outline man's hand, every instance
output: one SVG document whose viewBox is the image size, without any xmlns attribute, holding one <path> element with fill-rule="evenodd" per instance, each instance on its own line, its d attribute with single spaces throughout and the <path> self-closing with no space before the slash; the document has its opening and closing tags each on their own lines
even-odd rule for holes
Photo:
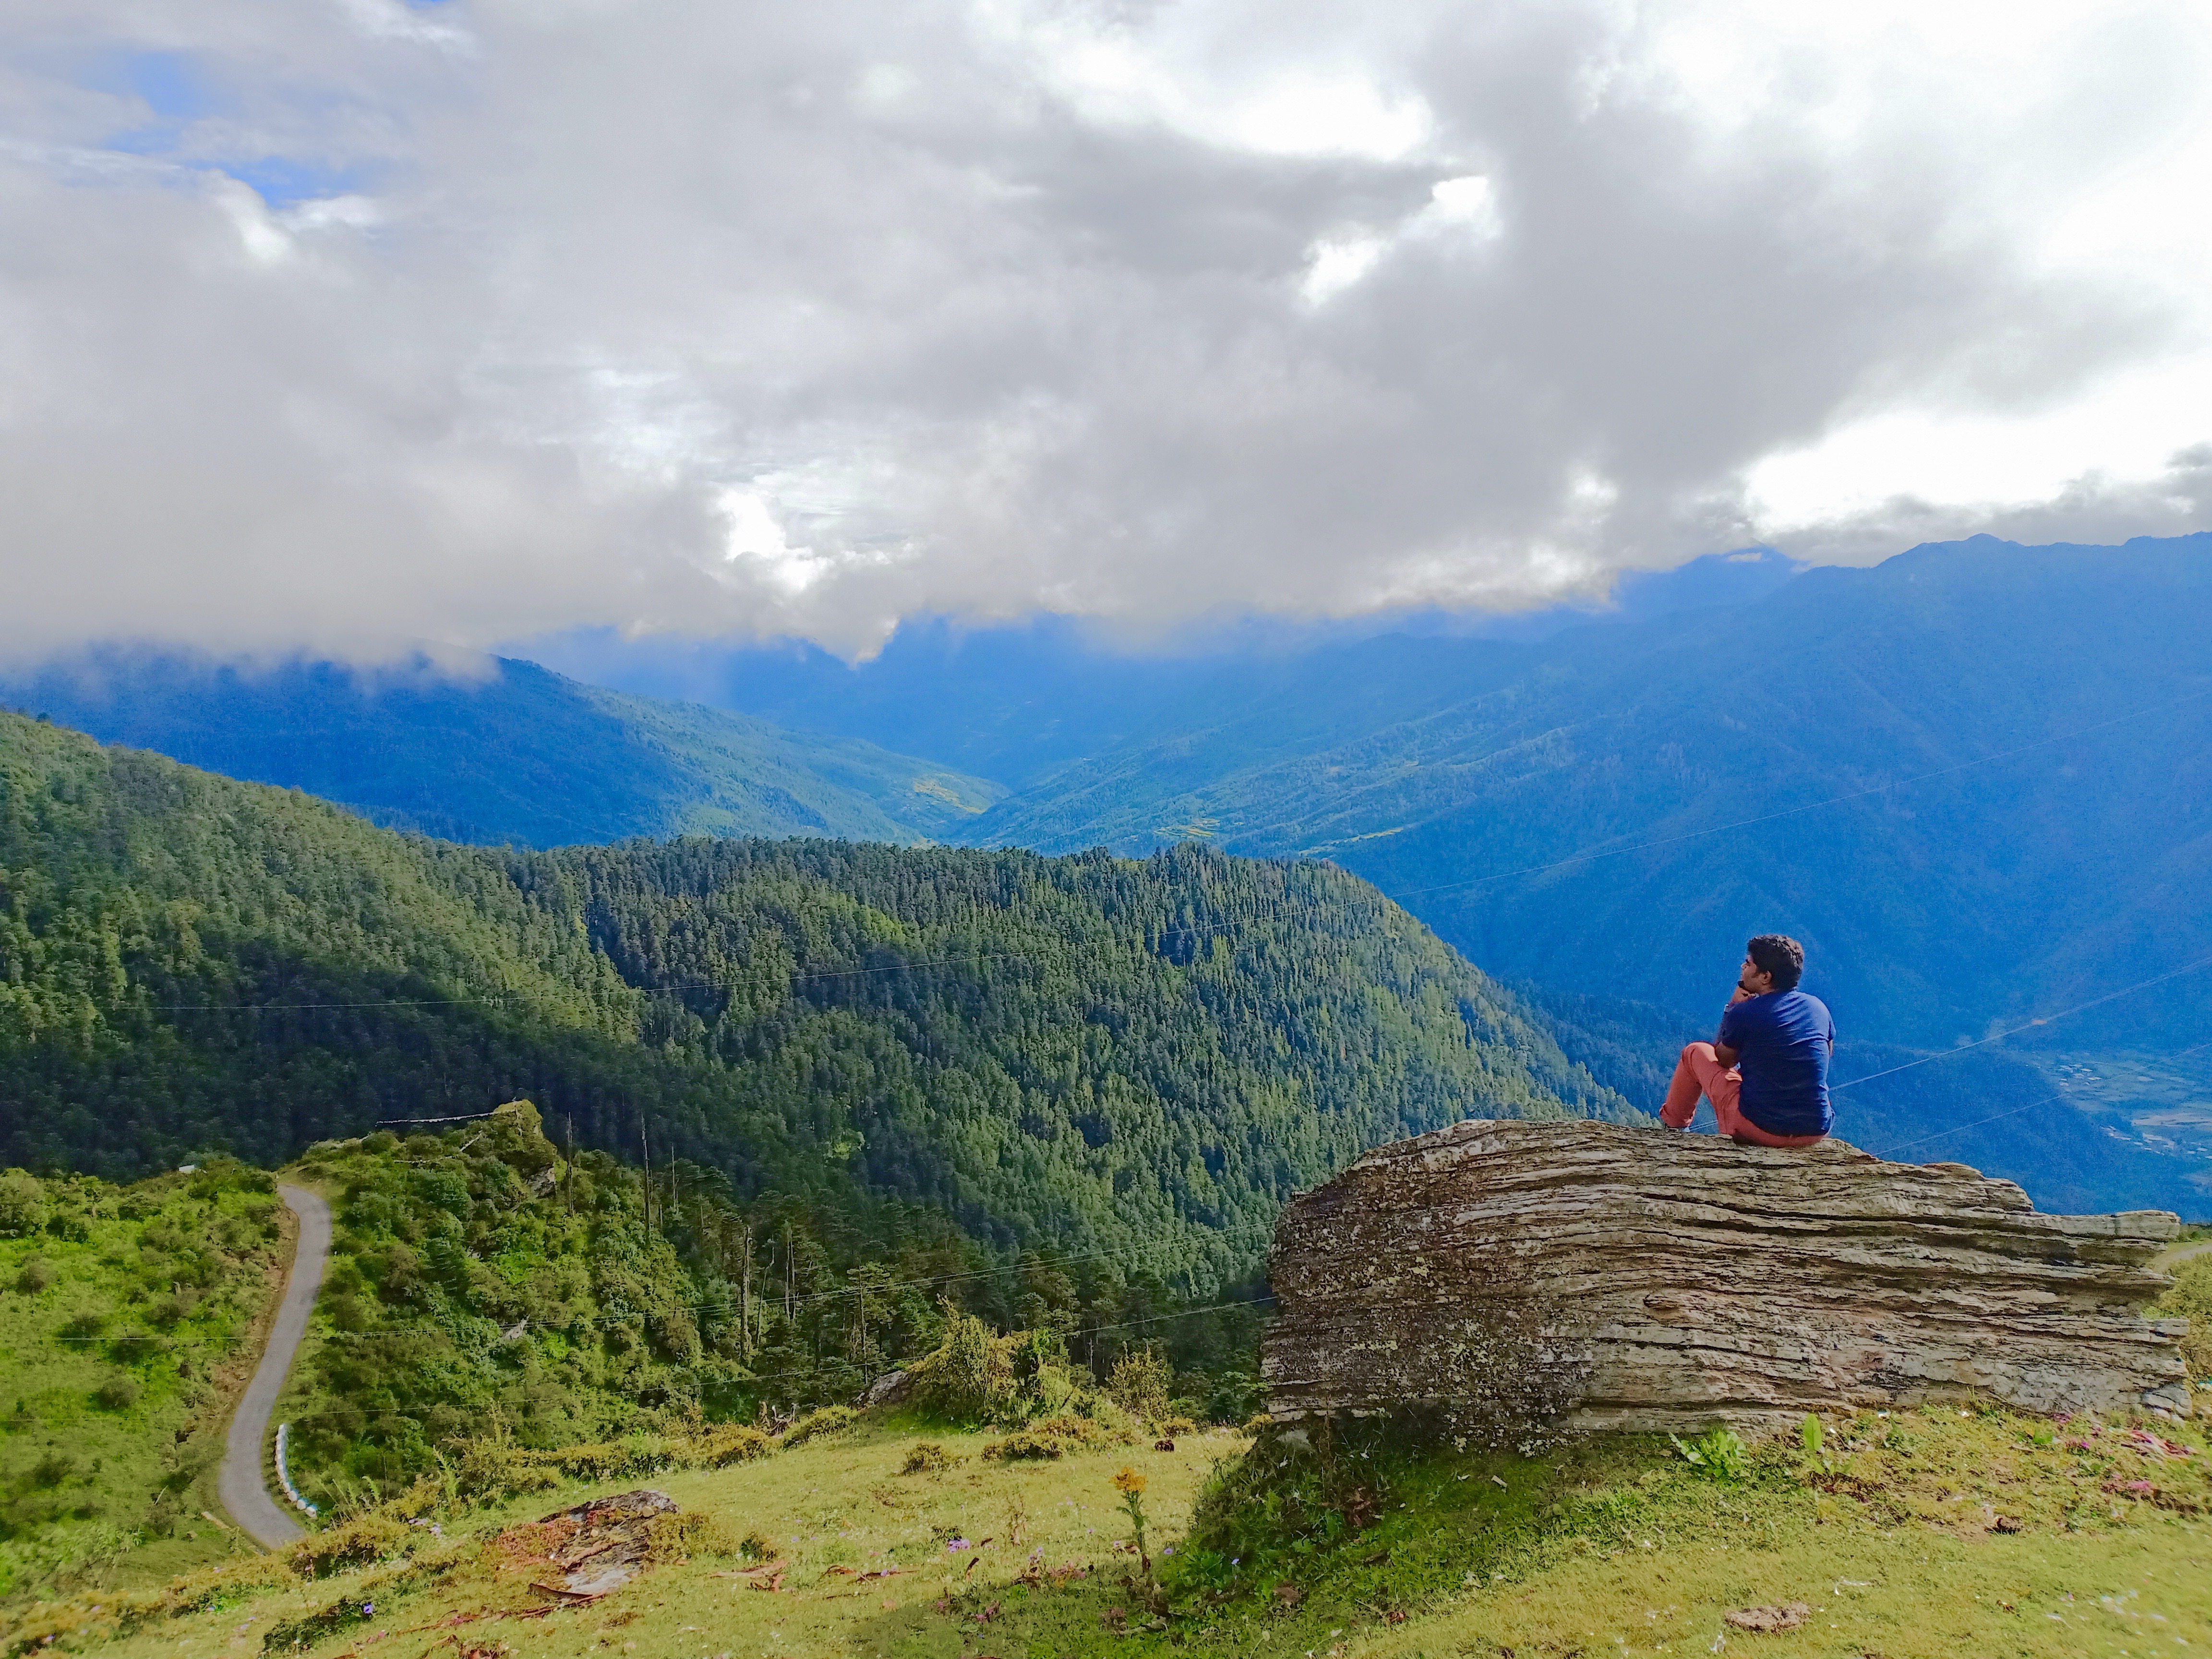
<svg viewBox="0 0 2212 1659">
<path fill-rule="evenodd" d="M 1739 981 L 1735 987 L 1733 994 L 1729 1000 L 1729 1006 L 1751 999 L 1754 994 L 1749 991 Z"/>
</svg>

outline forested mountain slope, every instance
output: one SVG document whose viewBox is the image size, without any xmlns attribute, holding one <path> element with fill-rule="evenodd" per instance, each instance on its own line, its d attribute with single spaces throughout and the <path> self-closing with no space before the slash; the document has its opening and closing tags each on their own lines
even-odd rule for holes
<svg viewBox="0 0 2212 1659">
<path fill-rule="evenodd" d="M 1489 969 L 1555 988 L 1705 1010 L 1753 932 L 1785 930 L 1808 941 L 1817 984 L 1851 1036 L 1935 1048 L 2045 1014 L 2212 953 L 2212 535 L 2112 548 L 2021 547 L 1985 538 L 1912 550 L 1872 569 L 1814 569 L 1753 604 L 1562 636 L 1536 647 L 1384 640 L 1313 659 L 1310 684 L 1192 708 L 1121 748 L 1060 770 L 974 823 L 986 842 L 1054 848 L 1102 844 L 1133 854 L 1199 835 L 1237 853 L 1326 857 L 1369 877 Z M 2106 1014 L 2101 1030 L 2143 1046 L 2212 1036 L 2212 973 Z M 1402 685 L 1389 714 L 1334 687 L 1364 659 L 1368 682 Z"/>
<path fill-rule="evenodd" d="M 226 1148 L 264 1164 L 384 1121 L 463 1114 L 526 1096 L 581 1143 L 722 1170 L 743 1194 L 773 1189 L 842 1208 L 857 1229 L 919 1204 L 992 1243 L 1147 1249 L 1195 1279 L 1234 1277 L 1255 1262 L 1280 1200 L 1375 1144 L 1468 1115 L 1633 1112 L 1565 1058 L 1513 1000 L 1357 878 L 1316 865 L 1255 863 L 1182 848 L 1143 860 L 811 842 L 688 841 L 537 853 L 457 847 L 386 832 L 308 796 L 233 781 L 17 717 L 0 715 L 0 1162 L 129 1174 Z"/>
<path fill-rule="evenodd" d="M 484 678 L 446 678 L 425 665 L 357 676 L 334 665 L 295 663 L 260 672 L 111 652 L 0 680 L 0 702 L 233 776 L 302 789 L 351 806 L 379 823 L 463 842 L 544 847 L 646 836 L 831 836 L 902 843 L 944 838 L 1005 793 L 999 786 L 853 738 L 794 732 L 751 717 L 688 703 L 654 701 L 580 684 L 527 662 L 493 659 Z"/>
</svg>

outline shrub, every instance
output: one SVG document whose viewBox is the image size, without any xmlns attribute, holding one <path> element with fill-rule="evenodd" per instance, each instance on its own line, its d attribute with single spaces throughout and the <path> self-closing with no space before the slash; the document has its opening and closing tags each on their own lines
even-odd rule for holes
<svg viewBox="0 0 2212 1659">
<path fill-rule="evenodd" d="M 58 1279 L 58 1273 L 55 1267 L 42 1256 L 34 1255 L 27 1258 L 21 1266 L 15 1282 L 15 1288 L 24 1294 L 36 1296 L 51 1287 Z"/>
<path fill-rule="evenodd" d="M 489 1500 L 525 1492 L 546 1490 L 560 1484 L 561 1470 L 548 1467 L 540 1456 L 517 1446 L 505 1435 L 497 1434 L 470 1442 L 464 1449 L 456 1473 L 456 1484 L 461 1495 Z"/>
<path fill-rule="evenodd" d="M 756 1529 L 748 1533 L 739 1543 L 739 1552 L 744 1559 L 763 1562 L 775 1559 L 778 1553 L 775 1542 L 759 1530 Z"/>
<path fill-rule="evenodd" d="M 1266 1389 L 1255 1375 L 1246 1370 L 1231 1370 L 1218 1373 L 1209 1379 L 1203 1414 L 1208 1422 L 1230 1425 L 1243 1425 L 1264 1408 Z"/>
<path fill-rule="evenodd" d="M 1049 1418 L 985 1446 L 982 1455 L 988 1460 L 1059 1459 L 1072 1449 L 1081 1449 L 1104 1443 L 1110 1437 L 1102 1425 L 1092 1419 L 1069 1414 Z"/>
<path fill-rule="evenodd" d="M 697 1554 L 725 1559 L 740 1553 L 744 1547 L 716 1517 L 696 1512 L 655 1516 L 647 1523 L 647 1560 L 658 1565 L 678 1565 Z"/>
<path fill-rule="evenodd" d="M 2182 1262 L 2173 1273 L 2173 1285 L 2160 1297 L 2153 1311 L 2169 1316 L 2185 1316 L 2191 1320 L 2191 1330 L 2179 1344 L 2188 1374 L 2193 1382 L 2212 1381 L 2212 1255 L 2200 1255 Z"/>
<path fill-rule="evenodd" d="M 928 1414 L 951 1422 L 970 1424 L 983 1421 L 1013 1399 L 1016 1390 L 1012 1341 L 994 1336 L 981 1319 L 949 1309 L 944 1340 L 937 1350 L 916 1361 L 910 1369 L 913 1402 Z"/>
<path fill-rule="evenodd" d="M 147 1318 L 158 1328 L 167 1329 L 174 1326 L 189 1315 L 197 1302 L 197 1298 L 184 1291 L 176 1291 L 158 1297 L 149 1307 Z"/>
<path fill-rule="evenodd" d="M 104 1380 L 94 1396 L 100 1406 L 112 1411 L 127 1410 L 137 1402 L 141 1392 L 139 1383 L 127 1373 L 118 1371 Z"/>
<path fill-rule="evenodd" d="M 783 1435 L 783 1444 L 788 1449 L 812 1439 L 840 1432 L 848 1428 L 858 1419 L 859 1413 L 849 1407 L 832 1405 L 820 1407 L 799 1419 Z"/>
<path fill-rule="evenodd" d="M 1154 1422 L 1167 1415 L 1171 1371 L 1164 1357 L 1152 1350 L 1133 1350 L 1121 1355 L 1115 1363 L 1105 1389 L 1109 1396 L 1135 1416 Z"/>
<path fill-rule="evenodd" d="M 0 1173 L 0 1236 L 24 1237 L 37 1232 L 45 1224 L 48 1212 L 43 1182 L 21 1169 L 10 1169 Z"/>
<path fill-rule="evenodd" d="M 651 1474 L 672 1468 L 723 1468 L 758 1458 L 774 1449 L 775 1443 L 756 1428 L 727 1423 L 687 1437 L 637 1434 L 621 1441 L 581 1443 L 553 1449 L 531 1449 L 517 1445 L 503 1430 L 466 1443 L 457 1474 L 457 1489 L 466 1497 L 487 1500 L 553 1488 L 564 1480 L 595 1482 Z M 824 1412 L 843 1412 L 848 1421 L 857 1414 L 831 1407 Z"/>
<path fill-rule="evenodd" d="M 697 1440 L 702 1462 L 707 1467 L 719 1468 L 762 1457 L 773 1449 L 774 1443 L 767 1434 L 748 1425 L 728 1424 L 716 1425 Z"/>
<path fill-rule="evenodd" d="M 31 1473 L 32 1484 L 37 1488 L 50 1489 L 61 1486 L 76 1474 L 75 1458 L 58 1449 L 48 1451 L 33 1465 Z"/>
<path fill-rule="evenodd" d="M 426 1479 L 418 1480 L 402 1495 L 337 1525 L 309 1534 L 278 1554 L 293 1572 L 313 1577 L 326 1577 L 331 1572 L 411 1554 L 433 1538 L 427 1529 L 413 1527 L 411 1522 L 434 1509 L 444 1495 L 439 1482 Z"/>
<path fill-rule="evenodd" d="M 649 1323 L 654 1347 L 660 1355 L 680 1366 L 696 1364 L 702 1356 L 702 1343 L 696 1322 L 688 1310 L 677 1310 L 651 1315 Z"/>
<path fill-rule="evenodd" d="M 948 1452 L 940 1443 L 918 1442 L 908 1449 L 899 1471 L 902 1474 L 940 1474 L 954 1467 L 960 1460 Z"/>
</svg>

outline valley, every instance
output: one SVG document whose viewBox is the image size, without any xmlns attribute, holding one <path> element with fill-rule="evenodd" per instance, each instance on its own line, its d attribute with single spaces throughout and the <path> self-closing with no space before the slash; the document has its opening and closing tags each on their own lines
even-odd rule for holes
<svg viewBox="0 0 2212 1659">
<path fill-rule="evenodd" d="M 1813 988 L 1838 1014 L 1842 1077 L 1892 1074 L 1838 1097 L 1848 1136 L 1881 1149 L 1943 1134 L 1942 1151 L 2021 1181 L 2052 1206 L 2201 1206 L 2208 1164 L 2186 1100 L 2118 1114 L 2078 1089 L 2035 1085 L 2061 1057 L 2175 1054 L 2212 1031 L 2212 972 L 2159 976 L 2212 957 L 2201 761 L 2211 710 L 2194 644 L 2212 629 L 2203 536 L 2107 547 L 2024 547 L 1985 538 L 1918 548 L 1863 570 L 1719 556 L 1625 590 L 1619 606 L 1471 638 L 1440 624 L 1347 637 L 1257 632 L 1153 654 L 1115 651 L 1052 619 L 994 631 L 920 624 L 852 667 L 815 651 L 548 640 L 549 659 L 627 689 L 609 691 L 509 659 L 490 682 L 380 681 L 302 665 L 257 675 L 114 654 L 16 681 L 11 691 L 106 734 L 349 802 L 384 823 L 524 846 L 686 832 L 850 836 L 1146 858 L 1166 848 L 1324 862 L 1364 878 L 1464 957 L 1513 984 L 1553 1043 L 1641 1109 L 1656 1102 L 1668 1054 L 1710 1029 L 1742 939 L 1776 927 L 1808 942 Z M 1942 1085 L 1895 1066 L 2057 1015 L 2057 1022 L 1941 1062 Z M 653 699 L 671 693 L 730 704 L 732 713 Z M 2108 991 L 2157 979 L 2142 998 L 2110 1002 Z"/>
</svg>

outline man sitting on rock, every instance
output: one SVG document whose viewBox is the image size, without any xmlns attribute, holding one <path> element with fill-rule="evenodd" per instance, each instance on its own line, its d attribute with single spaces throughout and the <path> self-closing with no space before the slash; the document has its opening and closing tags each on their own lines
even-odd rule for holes
<svg viewBox="0 0 2212 1659">
<path fill-rule="evenodd" d="M 1833 1021 L 1825 1004 L 1797 989 L 1805 955 L 1798 941 L 1784 935 L 1763 935 L 1749 940 L 1735 989 L 1713 1042 L 1692 1042 L 1683 1049 L 1660 1116 L 1674 1130 L 1690 1127 L 1701 1093 L 1713 1103 L 1720 1133 L 1742 1143 L 1777 1148 L 1802 1148 L 1825 1139 L 1833 1122 L 1826 1077 L 1835 1040 Z"/>
</svg>

